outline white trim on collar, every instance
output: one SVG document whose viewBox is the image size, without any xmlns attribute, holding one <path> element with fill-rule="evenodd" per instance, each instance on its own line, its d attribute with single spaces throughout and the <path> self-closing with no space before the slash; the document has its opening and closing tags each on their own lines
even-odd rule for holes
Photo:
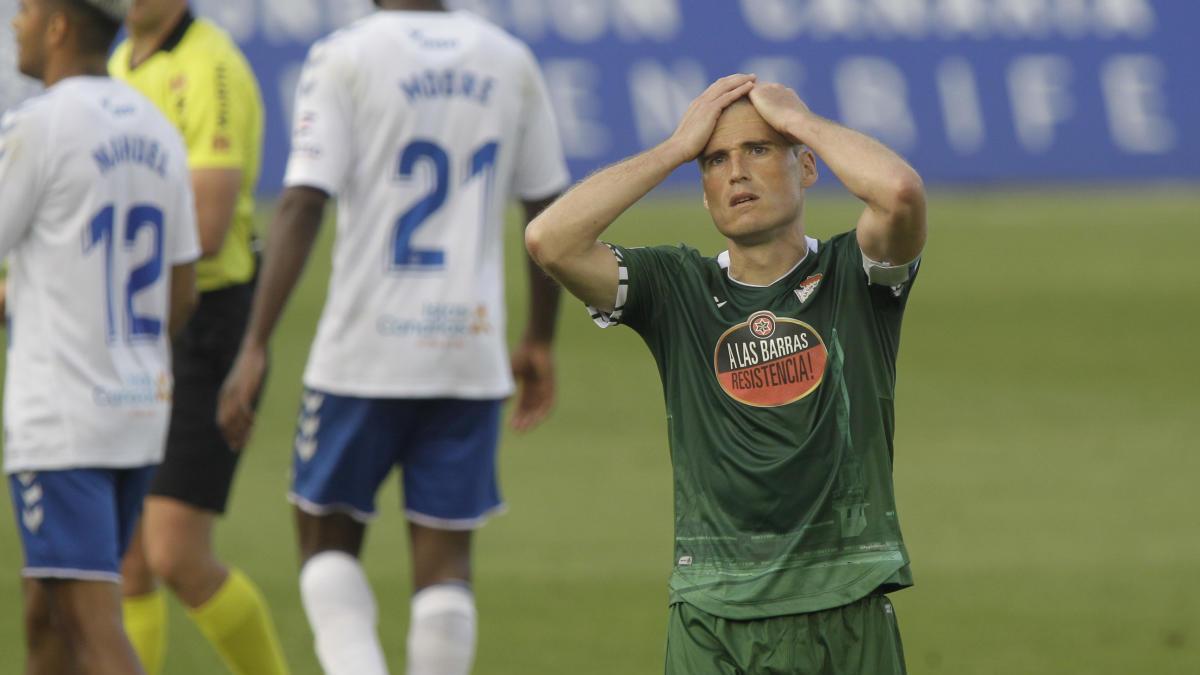
<svg viewBox="0 0 1200 675">
<path fill-rule="evenodd" d="M 819 243 L 817 239 L 806 236 L 807 249 L 804 256 L 790 269 L 778 278 L 768 284 L 760 285 L 743 282 L 733 278 L 729 273 L 730 259 L 728 250 L 721 252 L 717 257 L 717 261 L 720 268 L 726 271 L 726 275 L 729 280 L 742 286 L 754 288 L 765 288 L 775 284 L 789 275 L 805 262 L 810 254 L 814 254 L 818 252 Z"/>
</svg>

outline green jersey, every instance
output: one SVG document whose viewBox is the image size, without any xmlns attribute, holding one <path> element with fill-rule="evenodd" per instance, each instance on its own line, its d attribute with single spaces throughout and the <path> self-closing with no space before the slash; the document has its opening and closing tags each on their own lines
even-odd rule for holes
<svg viewBox="0 0 1200 675">
<path fill-rule="evenodd" d="M 877 590 L 904 587 L 912 583 L 895 507 L 892 474 L 895 364 L 902 316 L 916 265 L 911 266 L 908 282 L 892 287 L 869 284 L 854 231 L 821 243 L 809 238 L 807 255 L 792 271 L 768 287 L 748 286 L 729 278 L 727 253 L 711 259 L 688 247 L 613 248 L 620 265 L 619 293 L 613 313 L 592 312 L 598 324 L 624 323 L 639 332 L 657 360 L 664 391 L 675 489 L 675 566 L 670 581 L 670 598 L 727 619 L 750 619 L 817 611 L 848 604 Z"/>
</svg>

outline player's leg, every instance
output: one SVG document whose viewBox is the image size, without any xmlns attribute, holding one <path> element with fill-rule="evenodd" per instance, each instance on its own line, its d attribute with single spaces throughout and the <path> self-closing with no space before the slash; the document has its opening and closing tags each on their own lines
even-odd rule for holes
<svg viewBox="0 0 1200 675">
<path fill-rule="evenodd" d="M 83 469 L 18 474 L 9 478 L 25 556 L 26 624 L 31 673 L 61 673 L 66 664 L 79 664 L 85 673 L 142 673 L 122 625 L 118 568 L 122 553 L 132 534 L 153 467 L 121 470 Z"/>
<path fill-rule="evenodd" d="M 252 285 L 246 284 L 203 293 L 199 307 L 174 349 L 175 396 L 165 458 L 152 484 L 144 521 L 145 557 L 153 574 L 163 581 L 188 609 L 189 615 L 235 675 L 280 675 L 287 672 L 282 649 L 264 597 L 255 584 L 238 569 L 226 566 L 215 554 L 213 535 L 218 516 L 225 511 L 240 455 L 227 446 L 216 424 L 216 404 L 221 384 L 236 355 L 252 295 Z"/>
<path fill-rule="evenodd" d="M 162 672 L 167 640 L 167 606 L 165 593 L 158 585 L 145 554 L 142 524 L 140 520 L 121 565 L 124 623 L 126 632 L 144 668 L 149 675 L 158 675 Z"/>
<path fill-rule="evenodd" d="M 464 675 L 470 671 L 476 646 L 477 618 L 471 583 L 471 532 L 484 524 L 489 516 L 502 509 L 496 475 L 496 452 L 499 435 L 501 401 L 443 400 L 396 403 L 419 410 L 403 458 L 406 514 L 410 522 L 414 591 L 407 648 L 407 666 L 409 675 Z"/>
<path fill-rule="evenodd" d="M 74 650 L 68 641 L 66 631 L 52 605 L 52 597 L 44 581 L 37 579 L 24 579 L 22 585 L 24 604 L 24 623 L 27 657 L 27 674 L 56 673 L 71 675 L 78 672 Z"/>
<path fill-rule="evenodd" d="M 74 671 L 86 675 L 129 675 L 143 673 L 138 658 L 123 629 L 120 586 L 114 581 L 91 581 L 68 579 L 42 579 L 37 582 L 49 597 L 56 624 L 60 627 L 77 665 Z M 33 673 L 57 674 L 63 672 L 52 667 L 44 670 L 30 668 Z"/>
<path fill-rule="evenodd" d="M 379 401 L 306 392 L 303 397 L 295 442 L 293 483 L 289 498 L 294 503 L 301 563 L 300 584 L 302 599 L 313 635 L 318 658 L 326 675 L 384 675 L 388 672 L 377 629 L 378 610 L 375 597 L 359 560 L 367 521 L 374 515 L 374 494 L 394 464 L 396 440 L 386 414 L 380 414 Z"/>
<path fill-rule="evenodd" d="M 476 645 L 477 617 L 471 583 L 471 532 L 442 530 L 423 526 L 410 522 L 409 528 L 413 565 L 412 573 L 414 593 L 411 604 L 410 627 L 407 643 L 407 672 L 411 675 L 464 675 L 470 671 Z"/>
</svg>

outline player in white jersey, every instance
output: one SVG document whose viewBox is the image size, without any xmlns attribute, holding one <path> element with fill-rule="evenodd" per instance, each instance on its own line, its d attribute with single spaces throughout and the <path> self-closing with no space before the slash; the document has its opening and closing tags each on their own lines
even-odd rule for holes
<svg viewBox="0 0 1200 675">
<path fill-rule="evenodd" d="M 106 76 L 106 57 L 129 0 L 24 0 L 14 21 L 21 72 L 42 81 L 49 90 L 6 115 L 0 126 L 0 248 L 10 267 L 5 291 L 9 346 L 4 399 L 4 462 L 23 544 L 27 673 L 141 673 L 122 628 L 118 565 L 138 516 L 153 469 L 162 457 L 172 394 L 170 335 L 184 324 L 195 300 L 193 262 L 199 255 L 185 150 L 177 132 L 143 96 Z"/>
<path fill-rule="evenodd" d="M 244 443 L 253 419 L 253 401 L 261 386 L 269 337 L 310 251 L 329 196 L 338 198 L 337 238 L 328 297 L 304 377 L 306 388 L 295 441 L 294 479 L 290 498 L 296 506 L 302 559 L 301 591 L 325 672 L 367 675 L 387 672 L 375 628 L 375 603 L 358 558 L 377 488 L 395 466 L 401 466 L 413 556 L 413 598 L 407 656 L 409 674 L 466 674 L 475 644 L 475 607 L 470 585 L 470 533 L 502 506 L 494 474 L 501 401 L 514 391 L 514 373 L 522 385 L 512 423 L 518 430 L 532 427 L 546 415 L 553 401 L 553 371 L 550 347 L 558 300 L 557 287 L 535 267 L 531 270 L 531 314 L 525 337 L 510 360 L 506 352 L 502 257 L 504 207 L 511 195 L 521 199 L 530 220 L 570 182 L 543 79 L 527 46 L 471 13 L 447 12 L 441 2 L 381 0 L 380 11 L 314 45 L 298 85 L 292 153 L 246 337 L 219 407 L 222 424 L 235 448 Z"/>
</svg>

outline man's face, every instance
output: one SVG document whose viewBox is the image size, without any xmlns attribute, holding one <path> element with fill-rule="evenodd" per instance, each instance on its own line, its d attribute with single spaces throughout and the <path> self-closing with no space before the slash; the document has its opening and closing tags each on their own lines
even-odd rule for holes
<svg viewBox="0 0 1200 675">
<path fill-rule="evenodd" d="M 802 210 L 805 188 L 813 183 L 816 177 L 813 156 L 806 150 L 800 150 L 770 126 L 746 99 L 732 105 L 723 112 L 706 147 L 699 157 L 705 203 L 718 230 L 729 239 L 753 237 L 796 222 Z"/>
<path fill-rule="evenodd" d="M 132 4 L 126 20 L 127 25 L 139 32 L 147 32 L 159 29 L 163 23 L 172 18 L 181 6 L 186 4 L 186 0 L 134 0 Z"/>
<path fill-rule="evenodd" d="M 51 13 L 46 0 L 19 0 L 18 10 L 11 23 L 18 49 L 18 69 L 24 75 L 37 79 L 42 79 L 45 65 L 47 47 L 46 43 Z"/>
</svg>

